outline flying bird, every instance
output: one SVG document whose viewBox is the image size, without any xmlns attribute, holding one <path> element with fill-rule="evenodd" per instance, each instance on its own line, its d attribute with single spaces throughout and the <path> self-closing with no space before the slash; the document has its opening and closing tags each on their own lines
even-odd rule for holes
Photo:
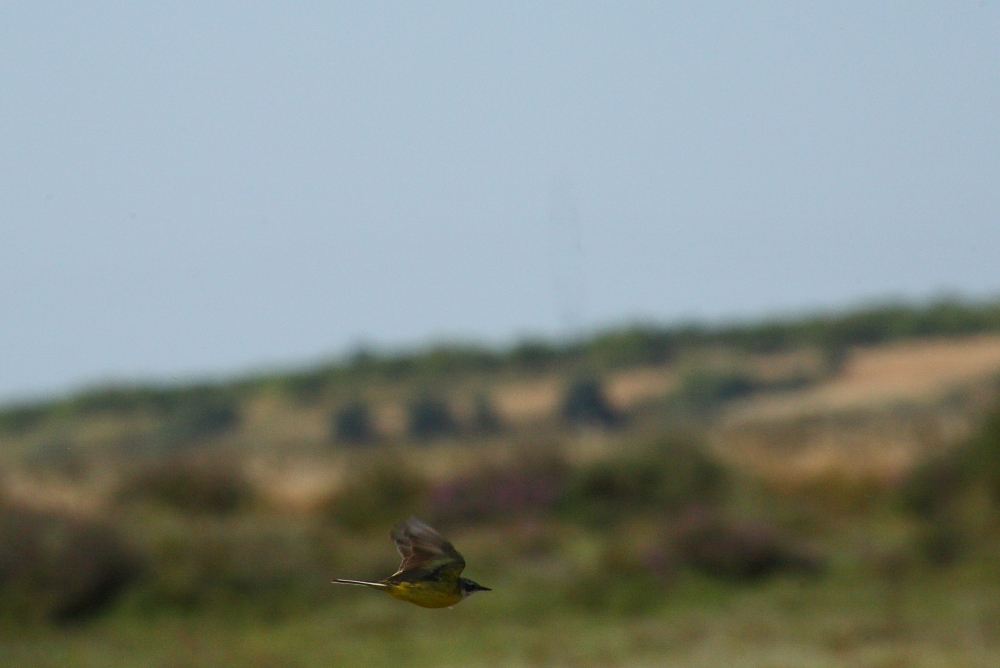
<svg viewBox="0 0 1000 668">
<path fill-rule="evenodd" d="M 334 579 L 335 583 L 359 585 L 381 590 L 396 598 L 426 608 L 438 608 L 451 607 L 477 591 L 491 591 L 490 589 L 460 575 L 466 565 L 464 559 L 452 544 L 431 527 L 414 517 L 396 524 L 390 534 L 402 558 L 402 562 L 396 573 L 378 582 L 372 582 L 343 579 Z"/>
</svg>

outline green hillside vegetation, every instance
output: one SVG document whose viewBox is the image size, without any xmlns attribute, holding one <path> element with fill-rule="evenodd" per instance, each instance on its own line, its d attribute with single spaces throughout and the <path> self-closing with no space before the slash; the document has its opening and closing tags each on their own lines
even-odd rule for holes
<svg viewBox="0 0 1000 668">
<path fill-rule="evenodd" d="M 797 319 L 710 326 L 692 324 L 673 327 L 640 326 L 603 332 L 579 342 L 556 343 L 539 340 L 522 342 L 505 351 L 472 346 L 446 345 L 422 351 L 392 354 L 361 351 L 344 360 L 301 372 L 278 373 L 214 384 L 172 387 L 165 386 L 109 387 L 83 391 L 69 399 L 10 406 L 0 412 L 0 430 L 6 433 L 23 432 L 56 415 L 120 414 L 138 412 L 159 416 L 177 416 L 211 399 L 218 407 L 238 400 L 257 390 L 277 388 L 305 401 L 375 383 L 418 383 L 429 378 L 441 383 L 457 377 L 584 370 L 594 374 L 616 369 L 674 362 L 695 351 L 722 349 L 740 353 L 776 352 L 806 348 L 820 351 L 833 366 L 847 347 L 870 346 L 915 337 L 964 335 L 1000 332 L 1000 302 L 968 303 L 951 299 L 925 305 L 897 304 L 880 305 L 841 314 L 819 315 Z M 190 415 L 177 419 L 198 432 L 199 419 L 213 421 L 211 417 Z"/>
<path fill-rule="evenodd" d="M 364 666 L 401 664 L 416 666 L 876 666 L 1000 666 L 1000 381 L 989 373 L 920 400 L 896 401 L 767 422 L 727 422 L 736 407 L 801 393 L 837 379 L 853 353 L 904 340 L 1000 333 L 1000 304 L 948 301 L 923 306 L 889 305 L 838 315 L 719 327 L 630 328 L 571 343 L 528 342 L 500 351 L 455 345 L 396 355 L 367 352 L 307 371 L 278 373 L 197 386 L 99 388 L 59 400 L 6 408 L 0 417 L 0 664 L 29 667 L 147 666 L 152 668 Z M 466 556 L 468 576 L 492 588 L 451 610 L 425 611 L 368 590 L 330 585 L 332 577 L 379 579 L 393 572 L 399 561 L 386 534 L 394 522 L 414 514 L 442 530 Z"/>
</svg>

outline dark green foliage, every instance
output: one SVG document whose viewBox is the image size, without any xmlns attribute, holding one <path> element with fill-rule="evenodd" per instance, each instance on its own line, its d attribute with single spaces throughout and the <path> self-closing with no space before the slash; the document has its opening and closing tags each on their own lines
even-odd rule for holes
<svg viewBox="0 0 1000 668">
<path fill-rule="evenodd" d="M 898 492 L 902 507 L 921 520 L 916 548 L 929 563 L 938 566 L 949 566 L 970 549 L 983 543 L 985 536 L 981 522 L 995 523 L 1000 515 L 1000 409 L 986 417 L 978 432 L 964 443 L 947 453 L 933 457 L 915 468 L 900 486 Z M 980 518 L 969 523 L 969 512 Z"/>
<path fill-rule="evenodd" d="M 633 508 L 648 507 L 654 503 L 664 485 L 662 468 L 655 466 L 649 466 L 648 462 L 638 459 L 603 462 L 589 467 L 578 473 L 568 497 L 574 512 L 582 512 L 588 515 L 619 514 Z"/>
<path fill-rule="evenodd" d="M 425 394 L 414 400 L 408 408 L 408 432 L 413 438 L 424 440 L 455 433 L 457 425 L 447 404 L 442 400 L 430 394 Z"/>
<path fill-rule="evenodd" d="M 502 361 L 495 352 L 481 348 L 469 346 L 450 345 L 434 347 L 417 358 L 416 367 L 422 373 L 433 376 L 450 375 L 472 372 L 495 371 L 500 367 Z"/>
<path fill-rule="evenodd" d="M 331 382 L 330 374 L 327 369 L 321 369 L 314 372 L 291 374 L 280 378 L 280 384 L 283 390 L 299 401 L 305 403 L 313 402 L 320 398 Z"/>
<path fill-rule="evenodd" d="M 746 397 L 759 389 L 759 384 L 748 375 L 739 371 L 713 371 L 705 370 L 687 374 L 682 381 L 680 391 L 680 398 L 688 406 L 698 411 L 709 410 L 714 408 L 725 402 Z"/>
<path fill-rule="evenodd" d="M 583 345 L 583 353 L 591 365 L 597 368 L 614 368 L 625 366 L 662 364 L 673 360 L 680 343 L 680 337 L 651 325 L 601 333 Z"/>
<path fill-rule="evenodd" d="M 947 518 L 939 516 L 926 523 L 918 536 L 917 546 L 920 553 L 930 564 L 940 567 L 945 567 L 954 563 L 966 550 L 968 539 L 957 526 Z"/>
<path fill-rule="evenodd" d="M 900 488 L 900 497 L 905 508 L 926 519 L 939 518 L 951 511 L 954 505 L 970 487 L 979 485 L 985 488 L 996 505 L 1000 508 L 1000 410 L 996 410 L 985 418 L 978 432 L 966 442 L 945 455 L 933 458 L 916 467 Z"/>
<path fill-rule="evenodd" d="M 332 422 L 334 438 L 338 442 L 356 445 L 369 443 L 374 439 L 375 435 L 368 406 L 362 402 L 353 402 L 342 407 L 334 413 Z"/>
<path fill-rule="evenodd" d="M 51 412 L 53 406 L 46 404 L 30 404 L 10 407 L 0 412 L 0 434 L 9 435 L 19 435 L 32 429 L 44 422 Z"/>
<path fill-rule="evenodd" d="M 195 444 L 233 429 L 239 424 L 240 414 L 238 402 L 235 396 L 240 385 L 234 384 L 227 389 L 218 386 L 200 385 L 177 388 L 131 387 L 96 389 L 81 393 L 72 399 L 68 405 L 76 414 L 85 415 L 107 413 L 121 414 L 140 413 L 151 414 L 162 419 L 159 430 L 146 444 L 155 448 L 174 448 Z"/>
<path fill-rule="evenodd" d="M 510 351 L 509 356 L 510 362 L 517 367 L 532 371 L 543 371 L 559 360 L 565 355 L 555 346 L 544 341 L 530 340 L 520 343 Z"/>
<path fill-rule="evenodd" d="M 483 395 L 477 396 L 474 404 L 470 427 L 474 433 L 485 434 L 490 434 L 500 432 L 503 426 L 501 417 L 494 408 L 492 403 L 487 396 Z"/>
<path fill-rule="evenodd" d="M 330 497 L 324 505 L 323 512 L 329 520 L 342 527 L 357 531 L 387 526 L 418 512 L 423 502 L 426 486 L 422 478 L 403 464 L 385 463 L 359 472 L 350 478 L 345 486 Z"/>
<path fill-rule="evenodd" d="M 924 518 L 932 518 L 943 512 L 968 485 L 971 472 L 963 460 L 967 453 L 963 447 L 958 451 L 945 456 L 934 457 L 915 468 L 904 482 L 900 489 L 900 498 L 904 507 L 909 511 Z"/>
<path fill-rule="evenodd" d="M 71 399 L 70 404 L 74 411 L 80 414 L 107 413 L 125 414 L 135 412 L 143 412 L 166 415 L 197 405 L 227 400 L 228 391 L 220 386 L 204 385 L 194 385 L 175 388 L 148 386 L 94 388 L 81 393 Z"/>
<path fill-rule="evenodd" d="M 256 500 L 255 490 L 242 471 L 236 466 L 220 458 L 194 458 L 177 456 L 151 463 L 126 480 L 119 491 L 119 498 L 123 501 L 141 501 L 159 504 L 189 513 L 202 514 L 229 514 L 252 507 Z"/>
<path fill-rule="evenodd" d="M 970 467 L 974 467 L 983 478 L 995 502 L 1000 505 L 1000 408 L 986 418 L 979 432 L 970 445 Z"/>
<path fill-rule="evenodd" d="M 128 548 L 116 531 L 109 526 L 68 515 L 3 505 L 0 509 L 0 618 L 25 622 L 35 621 L 72 622 L 98 614 L 112 604 L 138 575 L 140 562 L 134 552 Z"/>
<path fill-rule="evenodd" d="M 415 376 L 436 377 L 463 373 L 497 371 L 505 361 L 496 352 L 476 346 L 451 344 L 437 346 L 419 354 L 404 354 L 380 355 L 366 349 L 359 350 L 350 358 L 345 366 L 347 374 L 356 378 L 379 378 L 392 380 Z"/>
<path fill-rule="evenodd" d="M 639 510 L 655 510 L 659 512 L 676 512 L 695 502 L 715 499 L 726 489 L 724 470 L 699 443 L 680 440 L 670 440 L 657 444 L 646 452 L 590 465 L 576 471 L 570 480 L 561 504 L 570 515 L 599 523 L 610 522 Z"/>
<path fill-rule="evenodd" d="M 583 378 L 573 382 L 568 386 L 561 404 L 561 414 L 566 421 L 574 425 L 597 426 L 612 426 L 620 422 L 621 417 L 609 403 L 604 393 L 602 385 L 598 380 L 590 378 Z"/>
<path fill-rule="evenodd" d="M 178 408 L 168 419 L 161 432 L 162 440 L 168 445 L 186 445 L 224 433 L 236 427 L 240 421 L 239 411 L 234 402 L 221 397 L 208 397 L 203 400 L 193 401 Z"/>
<path fill-rule="evenodd" d="M 72 399 L 72 406 L 79 414 L 108 413 L 117 413 L 122 414 L 139 411 L 164 412 L 170 410 L 178 403 L 181 392 L 177 391 L 143 387 L 110 387 L 93 389 L 79 394 Z"/>
<path fill-rule="evenodd" d="M 148 541 L 147 549 L 149 564 L 136 597 L 140 607 L 149 611 L 165 609 L 192 612 L 210 609 L 260 613 L 268 619 L 278 618 L 318 601 L 329 591 L 329 577 L 312 546 L 313 538 L 293 523 L 285 521 L 278 523 L 259 521 L 193 522 L 157 534 Z"/>
<path fill-rule="evenodd" d="M 825 343 L 837 343 L 841 345 L 871 345 L 908 337 L 933 335 L 950 336 L 997 330 L 1000 326 L 1000 304 L 989 304 L 981 306 L 968 305 L 953 299 L 945 299 L 921 308 L 903 304 L 881 306 L 859 311 L 826 321 L 821 335 Z"/>
</svg>

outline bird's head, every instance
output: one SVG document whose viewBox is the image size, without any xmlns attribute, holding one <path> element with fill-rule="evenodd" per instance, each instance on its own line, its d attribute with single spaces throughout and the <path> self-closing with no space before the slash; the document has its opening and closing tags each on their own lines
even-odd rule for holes
<svg viewBox="0 0 1000 668">
<path fill-rule="evenodd" d="M 483 586 L 467 578 L 459 578 L 459 583 L 461 590 L 462 597 L 465 598 L 478 591 L 491 591 L 491 589 Z"/>
</svg>

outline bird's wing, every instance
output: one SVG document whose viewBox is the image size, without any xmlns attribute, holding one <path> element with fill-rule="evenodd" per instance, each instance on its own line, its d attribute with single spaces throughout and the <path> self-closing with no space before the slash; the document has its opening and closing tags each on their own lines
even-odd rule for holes
<svg viewBox="0 0 1000 668">
<path fill-rule="evenodd" d="M 406 572 L 423 573 L 430 574 L 435 572 L 438 577 L 457 577 L 465 567 L 465 561 L 458 551 L 442 536 L 436 530 L 414 517 L 396 524 L 390 534 L 402 558 L 402 562 L 396 574 L 397 576 Z"/>
</svg>

